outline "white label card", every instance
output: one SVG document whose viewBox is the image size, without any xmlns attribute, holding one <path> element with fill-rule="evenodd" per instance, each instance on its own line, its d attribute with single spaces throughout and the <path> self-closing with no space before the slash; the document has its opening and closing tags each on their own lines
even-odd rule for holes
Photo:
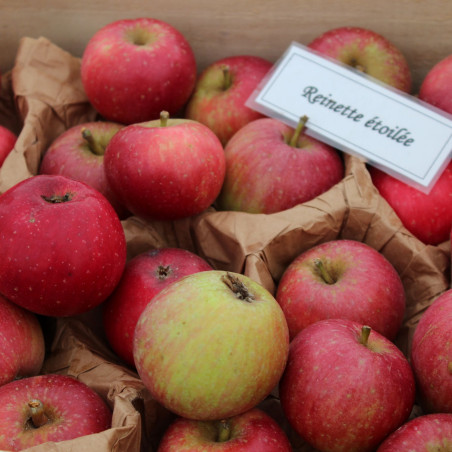
<svg viewBox="0 0 452 452">
<path fill-rule="evenodd" d="M 357 155 L 369 163 L 427 194 L 449 161 L 452 147 L 452 116 L 414 97 L 390 87 L 375 79 L 339 62 L 323 56 L 297 43 L 291 45 L 258 88 L 247 101 L 247 106 L 295 127 L 302 116 L 307 115 L 306 133 L 345 152 Z"/>
</svg>

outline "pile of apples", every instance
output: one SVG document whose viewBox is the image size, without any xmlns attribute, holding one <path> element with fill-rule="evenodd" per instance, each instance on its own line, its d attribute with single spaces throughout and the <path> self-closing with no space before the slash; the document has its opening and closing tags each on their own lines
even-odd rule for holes
<svg viewBox="0 0 452 452">
<path fill-rule="evenodd" d="M 274 295 L 249 277 L 217 268 L 190 251 L 174 248 L 154 249 L 127 260 L 127 242 L 121 221 L 135 215 L 143 220 L 168 222 L 192 217 L 211 209 L 270 214 L 291 208 L 325 192 L 344 178 L 344 161 L 339 151 L 305 134 L 305 117 L 295 129 L 246 107 L 246 101 L 273 67 L 271 62 L 251 55 L 229 56 L 210 65 L 198 77 L 195 56 L 186 38 L 170 25 L 150 17 L 116 21 L 99 30 L 90 40 L 81 59 L 81 77 L 88 99 L 99 114 L 99 120 L 74 126 L 59 136 L 44 153 L 38 174 L 15 185 L 0 196 L 0 337 L 4 352 L 0 372 L 0 449 L 14 450 L 102 431 L 111 425 L 111 410 L 96 393 L 76 380 L 58 375 L 39 375 L 45 356 L 44 336 L 37 316 L 70 317 L 101 307 L 103 325 L 109 344 L 124 364 L 135 370 L 154 399 L 176 416 L 160 441 L 158 452 L 193 450 L 292 451 L 287 431 L 259 405 L 272 395 L 278 398 L 289 425 L 302 440 L 320 452 L 425 451 L 427 447 L 450 447 L 452 440 L 452 358 L 449 347 L 452 324 L 452 292 L 446 291 L 424 312 L 414 333 L 409 360 L 394 343 L 404 317 L 406 299 L 400 276 L 384 256 L 366 244 L 351 240 L 335 240 L 313 247 L 297 257 L 285 270 Z M 448 166 L 430 193 L 425 195 L 380 171 L 369 167 L 374 184 L 414 236 L 434 246 L 449 239 L 452 227 L 452 167 Z M 360 28 L 344 27 L 324 33 L 308 45 L 314 51 L 335 58 L 409 94 L 411 88 L 410 70 L 401 52 L 378 33 Z M 445 74 L 452 73 L 452 59 L 440 63 L 425 80 L 418 97 L 440 109 L 452 112 L 443 91 Z M 63 402 L 68 396 L 84 401 L 72 404 L 73 416 L 62 417 Z M 424 414 L 411 418 L 416 400 Z M 5 158 L 14 144 L 6 144 Z"/>
</svg>

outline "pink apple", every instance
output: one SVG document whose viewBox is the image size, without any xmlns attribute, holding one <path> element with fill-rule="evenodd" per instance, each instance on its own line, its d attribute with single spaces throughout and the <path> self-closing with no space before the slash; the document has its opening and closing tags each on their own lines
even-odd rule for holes
<svg viewBox="0 0 452 452">
<path fill-rule="evenodd" d="M 57 175 L 35 175 L 16 184 L 0 196 L 0 286 L 0 293 L 13 302 L 35 313 L 50 316 L 69 316 L 88 311 L 103 302 L 111 293 L 121 277 L 126 258 L 126 244 L 124 231 L 117 215 L 112 206 L 100 192 L 81 182 Z"/>
<path fill-rule="evenodd" d="M 276 386 L 285 367 L 289 345 L 288 328 L 283 312 L 274 298 L 264 287 L 244 275 L 217 270 L 194 273 L 174 282 L 158 293 L 144 309 L 136 326 L 134 340 L 134 358 L 139 377 L 154 399 L 168 410 L 179 416 L 196 420 L 217 420 L 231 417 L 249 410 L 266 398 Z"/>
<path fill-rule="evenodd" d="M 373 183 L 378 190 L 381 196 L 385 199 L 395 212 L 407 230 L 422 242 L 429 245 L 437 245 L 448 240 L 452 226 L 452 210 L 450 206 L 450 200 L 452 196 L 452 162 L 450 162 L 428 194 L 424 193 L 402 181 L 374 167 L 369 168 Z"/>
<path fill-rule="evenodd" d="M 382 35 L 370 29 L 344 26 L 329 30 L 318 36 L 308 44 L 309 48 L 329 57 L 360 70 L 378 80 L 404 92 L 410 93 L 412 86 L 412 80 L 410 68 L 406 59 L 399 48 Z"/>
<path fill-rule="evenodd" d="M 13 149 L 15 144 L 17 140 L 17 135 L 5 127 L 0 125 L 0 168 L 6 158 Z"/>
<path fill-rule="evenodd" d="M 452 102 L 450 96 L 450 88 L 452 81 L 452 55 L 449 55 L 441 60 L 430 69 L 421 84 L 419 91 L 419 99 L 447 112 L 448 113 L 452 114 Z"/>
<path fill-rule="evenodd" d="M 107 181 L 103 165 L 105 149 L 113 135 L 124 126 L 120 124 L 107 121 L 97 121 L 76 125 L 70 128 L 57 137 L 51 144 L 44 154 L 39 169 L 39 174 L 58 174 L 84 182 L 102 193 L 111 203 L 121 219 L 127 217 L 127 210 L 118 202 Z"/>
<path fill-rule="evenodd" d="M 40 372 L 45 356 L 45 345 L 43 331 L 40 323 L 37 317 L 32 313 L 0 296 L 0 345 L 1 349 L 0 372 L 0 386 L 16 379 L 36 375 Z"/>
<path fill-rule="evenodd" d="M 213 421 L 198 421 L 181 418 L 176 418 L 163 435 L 156 452 L 187 452 L 191 451 L 216 452 L 291 452 L 292 448 L 285 432 L 273 418 L 260 409 L 254 408 L 246 412 L 228 419 Z"/>
<path fill-rule="evenodd" d="M 199 256 L 187 250 L 176 248 L 162 248 L 141 253 L 128 261 L 120 281 L 112 294 L 103 305 L 103 324 L 107 338 L 113 350 L 129 365 L 134 367 L 133 350 L 133 338 L 135 327 L 139 317 L 146 306 L 156 294 L 173 282 L 187 275 L 200 271 L 212 270 L 211 266 Z"/>
<path fill-rule="evenodd" d="M 174 220 L 188 217 L 201 213 L 213 203 L 221 188 L 224 179 L 225 167 L 224 150 L 218 138 L 208 127 L 196 121 L 185 119 L 169 119 L 166 112 L 162 112 L 160 120 L 130 125 L 117 132 L 107 146 L 104 158 L 104 162 L 107 179 L 116 195 L 125 207 L 135 215 L 145 219 L 164 220 Z"/>
<path fill-rule="evenodd" d="M 394 432 L 388 436 L 378 448 L 375 452 L 431 452 L 436 451 L 438 452 L 451 450 L 452 444 L 452 414 L 448 413 L 438 413 L 419 416 L 405 423 Z"/>
<path fill-rule="evenodd" d="M 112 416 L 111 411 L 102 398 L 93 390 L 85 384 L 70 376 L 55 374 L 49 374 L 30 377 L 8 383 L 0 387 L 0 448 L 5 450 L 16 451 L 32 447 L 49 441 L 58 442 L 100 432 L 110 428 Z"/>
<path fill-rule="evenodd" d="M 399 275 L 390 262 L 380 253 L 367 244 L 352 240 L 339 239 L 317 245 L 302 253 L 293 260 L 282 275 L 277 289 L 276 298 L 286 316 L 291 338 L 295 337 L 298 332 L 316 321 L 331 318 L 346 318 L 368 325 L 389 339 L 394 340 L 403 321 L 405 310 L 405 291 Z"/>
<path fill-rule="evenodd" d="M 182 109 L 192 92 L 196 82 L 197 70 L 194 54 L 186 38 L 170 24 L 153 18 L 142 17 L 140 18 L 119 20 L 108 24 L 97 31 L 90 39 L 83 53 L 81 63 L 81 79 L 88 98 L 93 106 L 105 119 L 126 124 L 141 122 L 158 118 L 161 111 L 166 110 L 175 115 Z"/>
<path fill-rule="evenodd" d="M 200 74 L 193 93 L 185 109 L 185 117 L 198 121 L 206 125 L 215 132 L 224 146 L 236 131 L 248 123 L 263 116 L 262 114 L 244 105 L 246 101 L 272 67 L 272 63 L 264 58 L 248 55 L 237 55 L 218 60 L 211 64 Z"/>
<path fill-rule="evenodd" d="M 452 413 L 452 354 L 450 346 L 450 339 L 452 332 L 452 289 L 444 292 L 427 308 L 420 318 L 413 335 L 411 346 L 411 364 L 415 375 L 420 403 L 425 412 L 435 412 Z"/>
<path fill-rule="evenodd" d="M 407 420 L 414 404 L 415 386 L 413 374 L 408 360 L 392 342 L 367 326 L 347 319 L 328 319 L 318 321 L 302 330 L 291 342 L 287 366 L 279 384 L 279 394 L 283 411 L 287 419 L 296 432 L 315 449 L 332 452 L 373 452 L 380 442 Z"/>
<path fill-rule="evenodd" d="M 288 209 L 312 199 L 328 190 L 344 178 L 344 167 L 339 151 L 305 134 L 302 129 L 304 122 L 300 121 L 299 127 L 295 130 L 277 119 L 269 118 L 261 118 L 253 121 L 241 128 L 231 139 L 225 147 L 226 171 L 224 183 L 217 203 L 221 210 L 243 211 L 251 213 L 263 213 L 268 214 Z"/>
</svg>

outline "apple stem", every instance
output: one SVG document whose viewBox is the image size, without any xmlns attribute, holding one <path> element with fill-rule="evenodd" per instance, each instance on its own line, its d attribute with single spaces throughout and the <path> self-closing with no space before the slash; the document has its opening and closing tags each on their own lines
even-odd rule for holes
<svg viewBox="0 0 452 452">
<path fill-rule="evenodd" d="M 227 274 L 222 276 L 222 280 L 229 288 L 234 294 L 237 298 L 251 303 L 254 299 L 253 295 L 243 283 L 239 278 L 228 272 Z"/>
<path fill-rule="evenodd" d="M 95 155 L 99 155 L 100 156 L 104 155 L 105 151 L 104 147 L 96 140 L 94 138 L 90 130 L 86 128 L 83 128 L 81 132 L 83 138 L 88 144 L 89 148 Z"/>
<path fill-rule="evenodd" d="M 160 126 L 162 127 L 166 127 L 169 117 L 169 112 L 167 111 L 162 111 L 160 114 Z"/>
<path fill-rule="evenodd" d="M 157 273 L 159 280 L 163 280 L 166 279 L 171 271 L 171 267 L 169 265 L 167 266 L 160 265 L 158 268 Z"/>
<path fill-rule="evenodd" d="M 50 420 L 47 416 L 44 411 L 44 407 L 41 401 L 36 399 L 34 399 L 28 402 L 30 416 L 31 418 L 32 424 L 36 429 L 46 424 Z"/>
<path fill-rule="evenodd" d="M 368 339 L 371 332 L 371 327 L 367 325 L 363 325 L 361 330 L 360 343 L 365 346 L 367 346 L 368 342 Z"/>
<path fill-rule="evenodd" d="M 221 69 L 223 73 L 223 91 L 225 91 L 230 88 L 230 87 L 232 83 L 232 79 L 231 75 L 230 68 L 228 65 L 223 65 L 222 64 Z"/>
<path fill-rule="evenodd" d="M 335 282 L 334 278 L 331 275 L 327 270 L 325 266 L 320 258 L 316 258 L 315 260 L 314 258 L 314 264 L 318 272 L 323 280 L 328 284 L 334 284 Z"/>
<path fill-rule="evenodd" d="M 300 118 L 300 119 L 294 132 L 289 143 L 291 147 L 297 147 L 298 140 L 309 118 L 305 115 Z"/>
<path fill-rule="evenodd" d="M 69 192 L 68 192 L 63 195 L 58 195 L 54 194 L 50 196 L 48 196 L 42 195 L 41 197 L 47 202 L 55 204 L 60 203 L 69 202 L 72 198 L 73 194 Z"/>
<path fill-rule="evenodd" d="M 230 439 L 231 431 L 229 422 L 224 419 L 219 421 L 218 431 L 217 442 L 225 442 L 229 440 Z"/>
</svg>

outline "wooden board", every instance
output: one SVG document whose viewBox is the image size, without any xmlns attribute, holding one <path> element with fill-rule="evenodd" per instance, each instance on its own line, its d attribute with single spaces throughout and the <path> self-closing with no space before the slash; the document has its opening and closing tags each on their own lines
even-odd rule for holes
<svg viewBox="0 0 452 452">
<path fill-rule="evenodd" d="M 351 0 L 214 0 L 147 0 L 110 1 L 88 0 L 69 1 L 61 0 L 42 0 L 34 2 L 23 0 L 0 0 L 0 70 L 5 71 L 11 69 L 21 36 L 39 37 L 44 36 L 74 55 L 81 56 L 88 40 L 99 28 L 114 20 L 147 16 L 157 18 L 168 22 L 180 30 L 189 40 L 195 52 L 200 69 L 218 58 L 235 54 L 254 54 L 275 61 L 293 40 L 305 45 L 319 34 L 331 28 L 346 25 L 354 25 L 370 28 L 384 35 L 400 48 L 407 58 L 411 67 L 416 88 L 430 68 L 438 61 L 452 52 L 452 3 L 447 0 L 401 0 L 397 1 Z"/>
</svg>

